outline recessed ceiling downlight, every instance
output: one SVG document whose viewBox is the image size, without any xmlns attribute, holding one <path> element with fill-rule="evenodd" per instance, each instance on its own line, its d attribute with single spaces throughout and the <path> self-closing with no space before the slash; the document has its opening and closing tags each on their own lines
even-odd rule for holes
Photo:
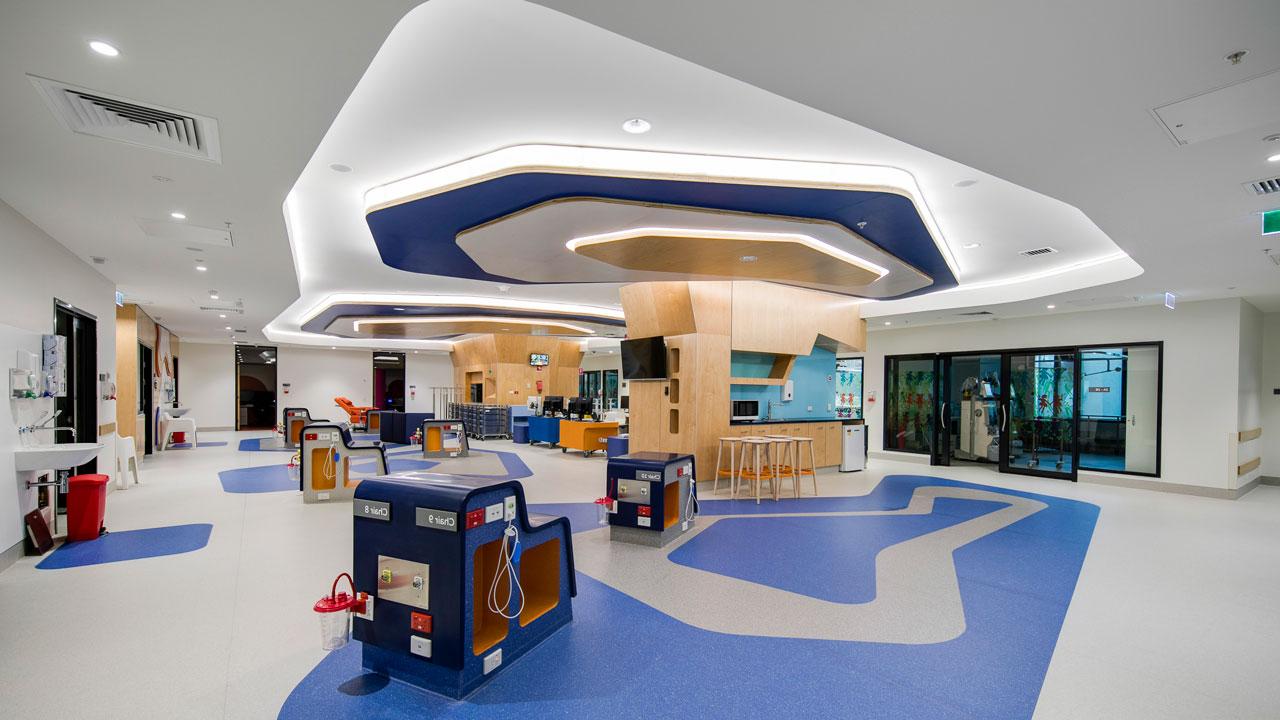
<svg viewBox="0 0 1280 720">
<path fill-rule="evenodd" d="M 981 243 L 975 242 L 970 242 L 972 243 L 967 243 L 961 246 L 964 249 L 975 249 L 981 247 Z"/>
<path fill-rule="evenodd" d="M 88 42 L 90 49 L 99 54 L 108 57 L 116 57 L 120 54 L 118 49 L 112 45 L 106 42 L 98 40 Z"/>
<path fill-rule="evenodd" d="M 184 220 L 188 217 L 185 214 L 179 211 L 175 211 L 170 213 L 170 217 L 176 220 Z"/>
<path fill-rule="evenodd" d="M 642 118 L 637 117 L 626 120 L 622 125 L 624 131 L 633 134 L 642 134 L 648 132 L 652 127 L 650 122 Z"/>
<path fill-rule="evenodd" d="M 1280 162 L 1280 153 L 1277 153 L 1270 156 L 1266 159 L 1270 162 Z"/>
</svg>

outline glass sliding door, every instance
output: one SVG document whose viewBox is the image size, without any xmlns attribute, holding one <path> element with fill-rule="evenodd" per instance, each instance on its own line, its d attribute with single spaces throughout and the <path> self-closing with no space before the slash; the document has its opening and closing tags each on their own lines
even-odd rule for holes
<svg viewBox="0 0 1280 720">
<path fill-rule="evenodd" d="M 1085 348 L 1080 350 L 1080 410 L 1079 465 L 1084 469 L 1156 476 L 1159 471 L 1160 384 L 1161 380 L 1162 348 L 1158 343 L 1122 346 Z"/>
<path fill-rule="evenodd" d="M 938 358 L 931 356 L 886 357 L 886 396 L 884 442 L 884 450 L 927 454 L 938 460 L 938 447 L 936 441 L 935 412 L 937 405 Z"/>
<path fill-rule="evenodd" d="M 944 357 L 942 421 L 941 425 L 944 463 L 949 465 L 956 461 L 998 464 L 1000 452 L 999 411 L 1002 383 L 1001 378 L 1002 356 L 996 352 L 991 354 L 955 355 Z"/>
<path fill-rule="evenodd" d="M 1005 353 L 1004 360 L 1005 393 L 1002 406 L 1001 427 L 1005 440 L 1001 448 L 1001 471 L 1074 479 L 1077 468 L 1077 392 L 1078 368 L 1076 351 L 1043 350 L 1038 351 Z"/>
</svg>

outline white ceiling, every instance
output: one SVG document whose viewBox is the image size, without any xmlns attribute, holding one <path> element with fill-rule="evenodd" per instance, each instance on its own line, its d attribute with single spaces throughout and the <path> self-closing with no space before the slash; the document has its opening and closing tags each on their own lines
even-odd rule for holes
<svg viewBox="0 0 1280 720">
<path fill-rule="evenodd" d="M 474 283 L 417 276 L 367 264 L 372 250 L 360 205 L 364 189 L 515 142 L 550 142 L 852 162 L 890 162 L 907 156 L 949 242 L 982 236 L 984 252 L 958 258 L 965 271 L 1001 245 L 990 237 L 1016 237 L 1018 249 L 1040 245 L 1049 236 L 1098 244 L 1101 230 L 1147 271 L 1138 278 L 996 307 L 1010 297 L 982 297 L 1000 315 L 1097 306 L 1097 299 L 1136 297 L 1147 303 L 1171 289 L 1185 300 L 1241 295 L 1265 310 L 1280 311 L 1280 270 L 1259 256 L 1274 243 L 1258 236 L 1256 211 L 1280 204 L 1246 196 L 1239 183 L 1280 172 L 1259 137 L 1280 130 L 1280 118 L 1268 127 L 1181 147 L 1172 144 L 1148 109 L 1280 66 L 1280 4 L 1272 0 L 1209 3 L 1136 0 L 1125 2 L 958 4 L 939 1 L 778 3 L 759 0 L 622 3 L 562 0 L 542 2 L 639 42 L 515 2 L 434 0 L 419 11 L 441 19 L 373 63 L 366 93 L 385 98 L 364 104 L 357 93 L 333 122 L 381 43 L 415 2 L 279 2 L 134 0 L 111 2 L 6 3 L 0 11 L 0 197 L 82 257 L 107 256 L 103 272 L 184 338 L 225 338 L 224 324 L 247 328 L 251 339 L 282 310 L 314 308 L 296 281 L 281 205 L 290 188 L 354 209 L 338 223 L 346 247 L 315 292 L 387 290 L 384 280 L 416 292 L 481 292 Z M 26 73 L 214 117 L 221 126 L 223 163 L 209 164 L 72 134 L 52 119 Z M 137 218 L 165 218 L 173 208 L 186 212 L 189 223 L 218 228 L 230 220 L 237 247 L 201 253 L 211 271 L 197 275 L 192 252 L 156 246 L 138 231 Z M 513 296 L 611 304 L 608 287 L 553 286 L 512 289 Z M 245 303 L 246 316 L 233 324 L 196 309 L 211 288 Z M 866 313 L 943 322 L 950 313 L 880 302 L 863 306 Z M 655 122 L 646 136 L 623 135 L 617 124 L 637 114 Z M 84 44 L 101 37 L 123 51 L 115 60 L 95 56 Z M 290 223 L 309 232 L 329 216 L 301 212 Z M 1220 56 L 1241 46 L 1250 50 L 1243 65 L 1231 67 Z M 343 176 L 326 169 L 334 161 L 356 167 Z M 979 179 L 961 193 L 954 181 Z M 956 295 L 948 306 L 975 302 Z M 1004 261 L 985 266 L 998 276 Z"/>
<path fill-rule="evenodd" d="M 1280 311 L 1280 269 L 1261 256 L 1263 248 L 1280 248 L 1280 239 L 1260 237 L 1257 212 L 1280 206 L 1280 198 L 1253 198 L 1239 184 L 1280 174 L 1280 165 L 1264 159 L 1280 151 L 1280 142 L 1263 143 L 1260 138 L 1280 131 L 1280 116 L 1260 128 L 1180 147 L 1173 143 L 1149 112 L 1153 108 L 1280 68 L 1280 3 L 1275 0 L 1148 0 L 1057 2 L 956 3 L 939 0 L 778 3 L 771 0 L 651 0 L 641 3 L 602 3 L 591 0 L 537 0 L 541 3 L 744 81 L 1077 206 L 1146 270 L 1131 280 L 995 309 L 1000 314 L 1043 312 L 1050 301 L 1061 310 L 1121 295 L 1158 303 L 1166 290 L 1189 300 L 1241 295 L 1266 312 Z M 1249 50 L 1242 65 L 1231 66 L 1222 57 L 1241 48 Z"/>
<path fill-rule="evenodd" d="M 225 325 L 250 331 L 240 337 L 262 340 L 261 327 L 298 296 L 280 203 L 392 25 L 416 2 L 391 0 L 368 3 L 304 0 L 190 2 L 185 0 L 65 1 L 4 3 L 0 10 L 0 197 L 80 257 L 103 256 L 109 261 L 97 269 L 184 339 L 229 338 Z M 210 116 L 218 121 L 222 143 L 221 165 L 71 133 L 56 120 L 27 77 L 28 72 L 115 95 Z M 168 220 L 173 210 L 185 212 L 188 224 L 221 229 L 230 221 L 236 247 L 195 253 L 183 249 L 188 243 L 164 244 L 147 238 L 138 227 L 139 218 Z M 243 299 L 245 314 L 219 319 L 216 313 L 197 310 L 215 288 L 222 302 Z M 116 59 L 96 55 L 86 47 L 89 39 L 107 40 L 122 52 Z M 196 273 L 195 258 L 207 260 L 208 272 Z M 152 180 L 153 174 L 172 178 L 167 184 Z"/>
<path fill-rule="evenodd" d="M 300 298 L 267 328 L 269 339 L 327 345 L 331 338 L 300 332 L 300 326 L 336 292 L 497 294 L 494 285 L 470 280 L 405 273 L 382 264 L 363 216 L 367 207 L 523 167 L 586 167 L 629 175 L 653 167 L 667 175 L 856 186 L 858 176 L 900 174 L 908 180 L 945 255 L 954 256 L 962 292 L 864 306 L 865 313 L 1036 297 L 1054 285 L 1076 289 L 1141 272 L 1081 211 L 1059 201 L 556 12 L 518 0 L 434 0 L 411 11 L 394 29 L 337 117 L 291 191 L 286 206 L 299 277 Z M 514 286 L 507 297 L 609 305 L 617 301 L 617 283 Z M 644 136 L 623 133 L 622 122 L 633 116 L 645 116 L 655 127 Z M 1050 244 L 1061 252 L 1034 260 L 1018 256 L 1019 250 Z M 353 169 L 335 173 L 333 163 Z"/>
</svg>

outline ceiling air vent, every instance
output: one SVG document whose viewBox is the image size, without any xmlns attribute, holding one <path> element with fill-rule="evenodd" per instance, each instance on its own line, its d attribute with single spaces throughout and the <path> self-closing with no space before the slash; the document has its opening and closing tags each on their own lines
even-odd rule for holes
<svg viewBox="0 0 1280 720">
<path fill-rule="evenodd" d="M 1020 255 L 1031 257 L 1035 257 L 1059 252 L 1055 248 L 1049 247 L 1038 248 L 1020 251 Z"/>
<path fill-rule="evenodd" d="M 1261 196 L 1280 193 L 1280 177 L 1275 177 L 1271 178 L 1263 179 L 1243 183 L 1243 187 L 1252 194 L 1257 196 Z"/>
<path fill-rule="evenodd" d="M 216 119 L 157 105 L 149 105 L 33 75 L 28 75 L 32 82 L 41 93 L 51 110 L 68 129 L 77 133 L 128 143 L 174 154 L 220 163 L 220 146 Z"/>
<path fill-rule="evenodd" d="M 970 312 L 958 313 L 957 316 L 967 317 L 990 316 L 994 314 L 990 312 L 984 310 L 982 311 L 976 311 Z"/>
</svg>

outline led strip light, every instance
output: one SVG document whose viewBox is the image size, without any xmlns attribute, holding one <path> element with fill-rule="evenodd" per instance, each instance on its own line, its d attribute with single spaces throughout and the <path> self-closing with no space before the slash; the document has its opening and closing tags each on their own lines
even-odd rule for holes
<svg viewBox="0 0 1280 720">
<path fill-rule="evenodd" d="M 579 247 L 610 243 L 638 237 L 658 237 L 681 238 L 698 241 L 711 241 L 719 239 L 787 243 L 798 243 L 836 259 L 876 274 L 876 282 L 889 273 L 888 269 L 812 237 L 796 233 L 774 233 L 754 231 L 741 231 L 710 229 L 696 229 L 648 227 L 631 229 L 576 238 L 565 243 L 566 248 L 576 253 Z"/>
<path fill-rule="evenodd" d="M 414 317 L 388 317 L 366 318 L 353 321 L 353 330 L 359 332 L 363 326 L 374 325 L 406 325 L 411 324 L 416 325 L 473 322 L 496 323 L 529 326 L 550 326 L 584 334 L 595 334 L 588 328 L 560 321 L 528 318 L 512 318 L 488 316 L 440 316 L 424 317 L 416 316 Z"/>
</svg>

